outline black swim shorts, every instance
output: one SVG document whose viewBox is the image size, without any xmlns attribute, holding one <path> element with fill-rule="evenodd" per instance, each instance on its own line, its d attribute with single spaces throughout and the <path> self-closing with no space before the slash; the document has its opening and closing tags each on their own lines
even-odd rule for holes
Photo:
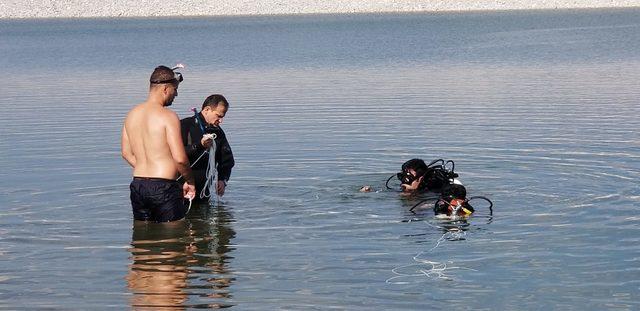
<svg viewBox="0 0 640 311">
<path fill-rule="evenodd" d="M 182 194 L 182 188 L 178 182 L 174 180 L 159 178 L 134 177 L 130 185 L 130 196 L 134 219 L 144 221 L 165 222 L 178 220 L 184 218 L 188 208 L 185 206 Z"/>
</svg>

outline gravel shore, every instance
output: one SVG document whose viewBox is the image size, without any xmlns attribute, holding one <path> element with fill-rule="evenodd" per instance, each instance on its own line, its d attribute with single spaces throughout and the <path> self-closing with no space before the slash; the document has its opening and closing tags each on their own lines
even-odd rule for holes
<svg viewBox="0 0 640 311">
<path fill-rule="evenodd" d="M 332 13 L 419 12 L 490 10 L 549 9 L 576 8 L 597 8 L 640 7 L 640 0 L 475 0 L 325 0 L 178 0 L 172 1 L 162 0 L 3 0 L 0 3 L 0 19 L 17 18 L 80 18 L 103 17 L 134 17 L 246 15 L 301 14 Z"/>
</svg>

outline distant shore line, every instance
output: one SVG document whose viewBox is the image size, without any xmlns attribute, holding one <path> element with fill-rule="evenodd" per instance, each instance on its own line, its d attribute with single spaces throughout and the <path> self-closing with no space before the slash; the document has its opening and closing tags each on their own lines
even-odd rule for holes
<svg viewBox="0 0 640 311">
<path fill-rule="evenodd" d="M 393 13 L 448 12 L 518 10 L 633 8 L 640 8 L 640 0 L 590 0 L 586 1 L 564 0 L 513 0 L 509 1 L 493 0 L 370 0 L 366 1 L 346 0 L 290 0 L 286 1 L 260 0 L 239 1 L 235 0 L 185 0 L 177 1 L 155 0 L 144 1 L 134 0 L 60 0 L 56 1 L 44 0 L 5 0 L 0 3 L 0 19 L 59 18 L 159 17 L 236 16 L 327 14 Z"/>
</svg>

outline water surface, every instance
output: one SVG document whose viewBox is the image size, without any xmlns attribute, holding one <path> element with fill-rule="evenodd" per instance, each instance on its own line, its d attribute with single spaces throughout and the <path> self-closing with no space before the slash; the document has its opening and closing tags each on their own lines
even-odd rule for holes
<svg viewBox="0 0 640 311">
<path fill-rule="evenodd" d="M 229 307 L 242 310 L 500 309 L 634 310 L 640 308 L 639 159 L 640 10 L 582 10 L 560 11 L 336 16 L 332 15 L 163 19 L 13 20 L 0 22 L 1 107 L 0 170 L 4 172 L 0 203 L 0 307 L 12 309 L 122 309 L 142 307 L 206 308 Z M 173 109 L 184 118 L 211 93 L 223 93 L 232 105 L 223 125 L 231 143 L 237 163 L 221 205 L 195 205 L 185 222 L 170 226 L 133 226 L 128 193 L 131 171 L 120 157 L 120 129 L 127 110 L 145 99 L 148 75 L 157 64 L 171 65 L 179 61 L 188 65 Z M 404 198 L 384 189 L 384 181 L 412 157 L 452 159 L 470 194 L 490 197 L 495 204 L 492 218 L 481 212 L 466 222 L 452 223 L 435 219 L 430 211 L 408 212 L 419 198 Z M 359 193 L 361 185 L 371 185 L 379 192 Z"/>
</svg>

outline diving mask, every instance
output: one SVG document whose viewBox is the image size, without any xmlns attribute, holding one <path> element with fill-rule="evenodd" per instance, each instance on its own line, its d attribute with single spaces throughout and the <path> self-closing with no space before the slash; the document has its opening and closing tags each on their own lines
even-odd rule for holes
<svg viewBox="0 0 640 311">
<path fill-rule="evenodd" d="M 408 171 L 403 171 L 396 174 L 397 178 L 400 180 L 401 184 L 405 184 L 408 185 L 412 184 L 415 180 L 419 179 L 419 177 L 412 174 Z"/>
</svg>

